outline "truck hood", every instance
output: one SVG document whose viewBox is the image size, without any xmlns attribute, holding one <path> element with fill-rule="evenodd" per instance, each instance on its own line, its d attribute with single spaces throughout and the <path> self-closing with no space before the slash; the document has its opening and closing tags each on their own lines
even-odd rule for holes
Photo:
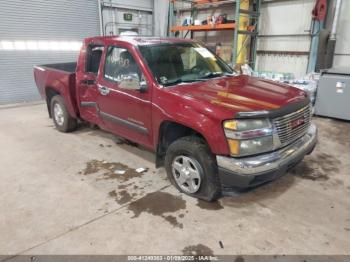
<svg viewBox="0 0 350 262">
<path fill-rule="evenodd" d="M 267 110 L 271 110 L 280 108 L 288 104 L 304 100 L 307 95 L 304 91 L 298 89 L 284 84 L 271 81 L 248 76 L 240 75 L 241 76 L 229 77 L 224 77 L 213 79 L 203 82 L 197 82 L 189 84 L 181 84 L 173 87 L 169 87 L 169 91 L 182 97 L 188 100 L 193 100 L 197 102 L 205 103 L 207 106 L 211 105 L 216 108 L 220 108 L 225 111 L 229 111 L 231 115 L 240 112 Z"/>
</svg>

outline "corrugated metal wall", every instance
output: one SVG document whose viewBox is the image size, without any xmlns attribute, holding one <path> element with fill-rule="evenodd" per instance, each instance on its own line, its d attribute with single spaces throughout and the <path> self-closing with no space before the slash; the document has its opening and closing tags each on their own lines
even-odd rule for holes
<svg viewBox="0 0 350 262">
<path fill-rule="evenodd" d="M 9 0 L 0 2 L 0 8 L 1 12 L 0 19 L 0 47 L 6 42 L 13 43 L 20 40 L 23 44 L 29 41 L 80 41 L 84 38 L 90 36 L 99 35 L 99 17 L 97 0 L 62 0 L 58 1 L 52 0 Z M 75 61 L 79 51 L 69 51 L 64 49 L 60 50 L 29 50 L 24 46 L 23 50 L 0 48 L 0 104 L 28 101 L 32 101 L 40 99 L 33 78 L 33 65 L 40 64 Z"/>
</svg>

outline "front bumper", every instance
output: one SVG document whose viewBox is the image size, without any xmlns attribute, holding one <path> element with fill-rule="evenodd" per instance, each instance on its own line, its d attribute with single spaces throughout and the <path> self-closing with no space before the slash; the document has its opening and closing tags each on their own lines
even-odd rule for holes
<svg viewBox="0 0 350 262">
<path fill-rule="evenodd" d="M 216 157 L 219 170 L 220 181 L 224 187 L 237 187 L 242 188 L 253 187 L 266 182 L 273 180 L 287 172 L 290 168 L 294 166 L 302 160 L 306 154 L 310 154 L 313 150 L 317 142 L 317 129 L 315 125 L 311 124 L 306 134 L 295 142 L 283 148 L 273 152 L 251 157 L 236 158 L 217 155 Z"/>
</svg>

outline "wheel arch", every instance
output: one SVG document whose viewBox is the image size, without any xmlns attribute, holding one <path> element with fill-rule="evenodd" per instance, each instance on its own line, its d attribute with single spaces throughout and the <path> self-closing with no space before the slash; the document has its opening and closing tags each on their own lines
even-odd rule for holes
<svg viewBox="0 0 350 262">
<path fill-rule="evenodd" d="M 57 90 L 53 88 L 48 86 L 48 87 L 45 88 L 45 94 L 47 106 L 49 117 L 52 118 L 51 111 L 51 101 L 53 97 L 57 95 L 61 95 L 61 93 Z"/>
<path fill-rule="evenodd" d="M 45 94 L 49 116 L 51 118 L 52 118 L 50 109 L 51 103 L 52 98 L 57 95 L 60 95 L 64 101 L 66 106 L 69 113 L 72 117 L 76 118 L 78 117 L 77 110 L 75 106 L 74 101 L 71 99 L 74 99 L 66 89 L 62 86 L 54 87 L 50 86 L 46 86 L 45 89 Z"/>
<path fill-rule="evenodd" d="M 192 128 L 174 121 L 165 120 L 160 124 L 159 129 L 157 142 L 156 157 L 156 167 L 160 167 L 164 165 L 164 160 L 167 149 L 170 145 L 172 143 L 178 139 L 182 137 L 189 136 L 193 135 L 201 138 L 208 144 L 207 140 L 204 135 L 200 132 Z"/>
</svg>

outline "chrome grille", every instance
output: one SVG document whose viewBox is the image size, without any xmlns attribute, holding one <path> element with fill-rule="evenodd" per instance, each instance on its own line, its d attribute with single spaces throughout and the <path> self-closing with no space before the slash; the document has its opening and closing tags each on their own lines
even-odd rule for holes
<svg viewBox="0 0 350 262">
<path fill-rule="evenodd" d="M 310 105 L 309 105 L 297 111 L 284 116 L 278 117 L 273 120 L 274 127 L 277 133 L 282 146 L 288 145 L 302 136 L 306 133 L 310 125 L 311 121 L 311 115 L 312 117 Z M 303 119 L 304 121 L 302 124 L 298 125 L 293 128 L 293 122 Z"/>
</svg>

